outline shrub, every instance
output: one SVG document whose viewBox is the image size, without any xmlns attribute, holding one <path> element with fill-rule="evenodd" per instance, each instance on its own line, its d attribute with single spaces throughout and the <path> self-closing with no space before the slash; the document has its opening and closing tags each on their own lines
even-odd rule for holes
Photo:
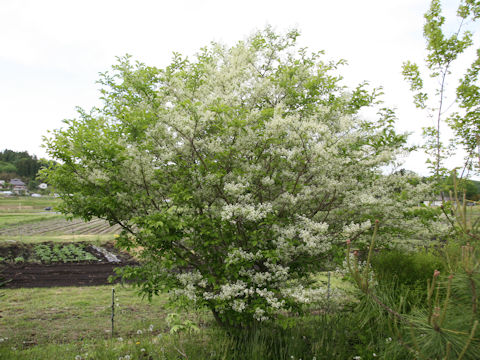
<svg viewBox="0 0 480 360">
<path fill-rule="evenodd" d="M 413 252 L 399 249 L 384 250 L 377 254 L 372 259 L 372 266 L 379 282 L 394 281 L 404 285 L 427 287 L 426 286 L 427 279 L 431 278 L 431 274 L 436 270 L 442 271 L 445 268 L 443 259 L 438 255 L 430 251 L 422 250 Z"/>
<path fill-rule="evenodd" d="M 96 216 L 120 225 L 124 231 L 116 243 L 123 248 L 141 248 L 142 266 L 124 274 L 136 281 L 148 296 L 167 290 L 176 302 L 182 298 L 210 309 L 219 324 L 236 326 L 269 319 L 279 312 L 299 308 L 306 300 L 304 282 L 310 274 L 322 268 L 334 245 L 352 238 L 358 244 L 374 219 L 384 219 L 379 233 L 384 241 L 404 238 L 423 225 L 416 216 L 406 217 L 405 210 L 418 205 L 428 185 L 413 185 L 400 175 L 384 176 L 381 170 L 405 150 L 406 135 L 395 133 L 393 112 L 382 108 L 376 121 L 362 120 L 357 115 L 361 108 L 375 103 L 376 93 L 368 91 L 364 83 L 347 93 L 334 71 L 341 62 L 322 62 L 320 53 L 310 53 L 296 45 L 298 34 L 295 30 L 282 37 L 268 29 L 231 48 L 216 44 L 204 49 L 192 61 L 176 54 L 171 65 L 163 70 L 131 62 L 128 56 L 102 77 L 104 106 L 89 113 L 81 110 L 78 119 L 66 121 L 66 128 L 55 131 L 47 141 L 48 153 L 62 163 L 45 171 L 49 184 L 62 194 L 61 211 L 87 219 Z"/>
</svg>

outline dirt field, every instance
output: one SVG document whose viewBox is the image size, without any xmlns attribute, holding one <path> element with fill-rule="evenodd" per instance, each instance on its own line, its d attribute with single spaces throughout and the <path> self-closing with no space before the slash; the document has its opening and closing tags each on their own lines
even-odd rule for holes
<svg viewBox="0 0 480 360">
<path fill-rule="evenodd" d="M 114 268 L 125 266 L 126 264 L 104 264 L 60 264 L 50 265 L 36 264 L 14 265 L 7 265 L 3 270 L 3 277 L 10 280 L 5 285 L 6 288 L 20 288 L 43 287 L 70 286 L 89 286 L 110 284 L 108 280 L 110 276 L 114 275 Z"/>
<path fill-rule="evenodd" d="M 110 253 L 115 255 L 121 261 L 114 263 L 109 261 L 105 256 L 90 245 L 86 245 L 85 250 L 94 255 L 97 260 L 91 261 L 83 261 L 63 263 L 64 262 L 54 262 L 46 264 L 39 261 L 29 261 L 17 263 L 10 261 L 1 262 L 2 270 L 1 276 L 8 281 L 4 286 L 8 288 L 35 287 L 74 286 L 88 286 L 109 284 L 108 278 L 114 274 L 114 268 L 135 264 L 135 260 L 127 254 L 119 251 L 110 244 L 105 244 L 101 246 Z M 0 257 L 9 259 L 21 257 L 25 259 L 32 259 L 33 245 L 25 244 L 12 244 L 12 245 L 0 247 Z"/>
</svg>

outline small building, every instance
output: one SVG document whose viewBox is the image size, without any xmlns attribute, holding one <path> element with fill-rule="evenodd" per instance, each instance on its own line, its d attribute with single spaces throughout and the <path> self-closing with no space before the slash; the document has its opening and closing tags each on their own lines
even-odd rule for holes
<svg viewBox="0 0 480 360">
<path fill-rule="evenodd" d="M 0 189 L 3 189 L 5 186 L 5 180 L 0 180 Z"/>
<path fill-rule="evenodd" d="M 25 183 L 19 179 L 11 179 L 10 182 L 13 192 L 17 193 L 23 192 L 27 190 L 27 187 Z"/>
</svg>

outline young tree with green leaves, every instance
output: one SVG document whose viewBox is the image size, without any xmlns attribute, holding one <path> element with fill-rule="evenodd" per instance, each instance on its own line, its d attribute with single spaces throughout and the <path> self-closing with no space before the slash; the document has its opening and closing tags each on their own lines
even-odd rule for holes
<svg viewBox="0 0 480 360">
<path fill-rule="evenodd" d="M 46 141 L 48 152 L 60 164 L 44 172 L 48 181 L 63 197 L 62 212 L 87 219 L 96 216 L 122 226 L 123 232 L 117 243 L 127 249 L 141 247 L 142 266 L 130 269 L 123 275 L 136 280 L 142 291 L 150 296 L 166 290 L 176 299 L 181 298 L 210 309 L 218 323 L 224 326 L 246 326 L 253 321 L 264 321 L 284 310 L 299 310 L 302 304 L 311 300 L 307 281 L 311 273 L 324 267 L 330 252 L 348 239 L 360 242 L 375 219 L 382 219 L 379 236 L 386 241 L 409 237 L 422 227 L 421 219 L 409 209 L 419 204 L 427 187 L 400 175 L 383 176 L 382 168 L 394 161 L 397 154 L 404 152 L 406 136 L 395 132 L 393 112 L 383 108 L 376 120 L 364 120 L 358 114 L 360 109 L 376 102 L 376 93 L 362 84 L 352 90 L 342 87 L 335 71 L 343 62 L 324 62 L 321 53 L 311 53 L 297 46 L 297 30 L 281 36 L 268 28 L 229 48 L 218 44 L 202 49 L 192 61 L 175 53 L 172 63 L 163 70 L 133 62 L 127 56 L 101 77 L 103 107 L 87 112 L 79 109 L 79 118 L 65 121 L 66 128 L 54 131 Z"/>
<path fill-rule="evenodd" d="M 463 146 L 468 155 L 467 166 L 471 164 L 472 159 L 477 158 L 480 165 L 480 154 L 476 151 L 480 143 L 480 114 L 479 110 L 480 98 L 480 89 L 478 85 L 478 76 L 480 68 L 480 49 L 477 49 L 477 58 L 466 71 L 457 88 L 456 101 L 461 111 L 446 115 L 451 104 L 446 104 L 447 79 L 451 73 L 452 67 L 460 55 L 473 45 L 473 34 L 466 29 L 469 23 L 477 21 L 480 14 L 480 0 L 461 0 L 457 10 L 458 24 L 455 30 L 448 36 L 445 30 L 446 18 L 442 15 L 441 0 L 432 0 L 429 9 L 425 15 L 424 36 L 427 42 L 427 56 L 425 63 L 430 77 L 436 80 L 438 85 L 432 94 L 424 89 L 424 83 L 418 65 L 409 61 L 403 64 L 403 75 L 410 84 L 410 88 L 414 94 L 414 103 L 418 108 L 427 110 L 431 118 L 435 120 L 435 126 L 424 127 L 424 135 L 427 141 L 423 148 L 430 157 L 428 161 L 437 181 L 442 177 L 447 176 L 449 171 L 444 165 L 444 160 L 449 156 L 451 148 L 443 143 L 441 138 L 443 125 L 446 120 L 456 135 L 455 142 Z"/>
</svg>

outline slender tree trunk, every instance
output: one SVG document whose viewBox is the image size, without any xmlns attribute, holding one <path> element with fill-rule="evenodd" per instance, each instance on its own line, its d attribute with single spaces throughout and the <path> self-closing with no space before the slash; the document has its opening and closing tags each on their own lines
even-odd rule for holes
<svg viewBox="0 0 480 360">
<path fill-rule="evenodd" d="M 212 307 L 210 308 L 214 317 L 214 318 L 219 326 L 225 329 L 226 325 L 222 319 L 220 317 L 218 312 Z"/>
</svg>

